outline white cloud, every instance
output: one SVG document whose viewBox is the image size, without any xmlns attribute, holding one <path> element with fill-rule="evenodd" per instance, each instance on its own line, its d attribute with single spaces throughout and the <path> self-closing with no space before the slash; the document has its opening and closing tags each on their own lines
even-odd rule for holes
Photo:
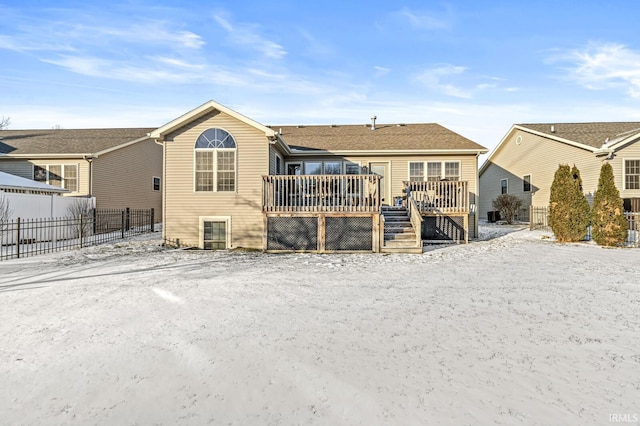
<svg viewBox="0 0 640 426">
<path fill-rule="evenodd" d="M 375 66 L 373 67 L 375 71 L 374 77 L 378 78 L 387 75 L 390 71 L 390 69 L 385 67 L 379 66 Z"/>
<path fill-rule="evenodd" d="M 156 62 L 164 62 L 164 66 L 155 67 L 149 62 L 137 65 L 126 61 L 109 60 L 102 58 L 64 55 L 57 59 L 48 59 L 42 61 L 57 65 L 77 74 L 107 79 L 143 83 L 158 83 L 162 82 L 177 83 L 184 83 L 203 80 L 203 76 L 207 75 L 211 78 L 215 78 L 216 74 L 215 70 L 205 70 L 203 65 L 190 65 L 174 60 L 166 58 L 156 58 Z M 245 83 L 236 78 L 226 78 L 222 80 L 226 85 L 234 82 L 239 85 Z"/>
<path fill-rule="evenodd" d="M 421 83 L 430 89 L 444 94 L 450 96 L 462 98 L 471 98 L 472 94 L 470 90 L 467 90 L 445 81 L 449 77 L 463 74 L 467 69 L 466 67 L 447 64 L 439 67 L 429 69 L 416 76 L 415 80 Z"/>
<path fill-rule="evenodd" d="M 284 57 L 287 53 L 283 46 L 264 37 L 259 33 L 259 29 L 257 25 L 245 24 L 240 24 L 234 25 L 227 19 L 219 15 L 215 15 L 214 20 L 229 34 L 229 40 L 236 45 L 251 49 L 256 50 L 263 55 L 270 58 L 277 59 Z"/>
<path fill-rule="evenodd" d="M 450 24 L 448 19 L 444 18 L 435 17 L 434 14 L 427 14 L 413 11 L 405 7 L 394 14 L 410 24 L 413 28 L 423 30 L 441 30 L 450 28 Z"/>
<path fill-rule="evenodd" d="M 149 56 L 148 59 L 159 63 L 179 68 L 192 70 L 195 71 L 201 71 L 205 69 L 204 64 L 188 62 L 174 57 L 153 56 Z"/>
<path fill-rule="evenodd" d="M 593 90 L 612 88 L 620 88 L 626 91 L 632 98 L 640 98 L 640 52 L 632 50 L 623 44 L 611 43 L 591 43 L 584 48 L 572 50 L 549 58 L 555 62 L 560 61 L 573 63 L 569 77 L 585 87 Z"/>
</svg>

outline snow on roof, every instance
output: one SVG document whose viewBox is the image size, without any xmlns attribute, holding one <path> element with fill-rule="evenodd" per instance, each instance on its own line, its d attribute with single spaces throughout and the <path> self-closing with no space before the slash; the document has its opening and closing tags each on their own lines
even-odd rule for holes
<svg viewBox="0 0 640 426">
<path fill-rule="evenodd" d="M 57 193 L 62 193 L 69 192 L 68 190 L 55 186 L 46 184 L 0 171 L 0 189 L 6 189 L 44 192 Z"/>
</svg>

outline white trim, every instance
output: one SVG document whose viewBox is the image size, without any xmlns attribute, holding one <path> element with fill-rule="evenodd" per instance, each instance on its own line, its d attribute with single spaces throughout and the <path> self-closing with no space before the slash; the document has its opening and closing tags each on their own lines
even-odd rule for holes
<svg viewBox="0 0 640 426">
<path fill-rule="evenodd" d="M 198 194 L 202 193 L 206 194 L 217 193 L 238 193 L 238 143 L 232 133 L 221 127 L 209 127 L 200 133 L 193 143 L 193 172 L 192 176 L 193 180 L 193 193 Z M 213 167 L 213 187 L 212 191 L 197 191 L 196 174 L 196 152 L 214 152 Z M 218 164 L 217 153 L 220 152 L 234 152 L 234 170 L 235 176 L 234 191 L 218 191 L 217 187 L 218 173 Z M 210 129 L 220 129 L 224 131 L 233 138 L 236 148 L 194 148 L 197 140 L 205 131 Z"/>
<path fill-rule="evenodd" d="M 149 133 L 147 136 L 156 140 L 162 141 L 166 135 L 205 115 L 210 112 L 216 110 L 222 112 L 263 132 L 268 138 L 276 138 L 276 132 L 272 129 L 265 126 L 239 113 L 212 100 L 203 104 L 177 118 Z"/>
<path fill-rule="evenodd" d="M 638 133 L 635 133 L 630 136 L 626 138 L 624 138 L 618 141 L 613 141 L 609 142 L 608 147 L 608 148 L 612 150 L 617 150 L 628 144 L 636 141 L 640 136 L 640 130 L 638 130 Z"/>
<path fill-rule="evenodd" d="M 388 175 L 385 175 L 385 178 L 388 183 L 389 190 L 389 194 L 384 193 L 386 203 L 390 206 L 394 205 L 392 201 L 393 200 L 392 171 L 392 161 L 368 161 L 367 164 L 369 175 L 371 172 L 371 164 L 377 163 L 382 164 L 384 163 L 388 165 L 387 172 L 388 170 Z M 382 194 L 380 194 L 380 198 L 381 204 L 383 199 Z M 386 195 L 389 195 L 389 200 L 386 199 Z M 386 187 L 385 190 L 386 193 Z"/>
<path fill-rule="evenodd" d="M 359 169 L 359 173 L 357 174 L 362 174 L 362 168 L 360 160 L 356 161 L 351 161 L 343 159 L 329 160 L 317 159 L 313 160 L 307 160 L 301 159 L 297 161 L 288 161 L 284 163 L 284 167 L 283 174 L 288 175 L 288 165 L 300 165 L 301 169 L 301 175 L 306 175 L 305 164 L 307 162 L 317 163 L 321 163 L 321 174 L 325 174 L 325 163 L 330 162 L 341 163 L 341 174 L 346 174 L 346 165 L 348 164 L 357 165 Z"/>
<path fill-rule="evenodd" d="M 157 176 L 152 176 L 152 191 L 155 192 L 160 192 L 162 188 L 162 181 L 161 177 Z M 159 181 L 159 189 L 156 190 L 155 187 L 155 179 L 158 179 Z"/>
<path fill-rule="evenodd" d="M 421 163 L 423 166 L 422 180 L 425 181 L 426 167 L 425 161 L 416 161 L 408 160 L 407 163 L 407 181 L 411 181 L 411 164 L 414 163 Z"/>
<path fill-rule="evenodd" d="M 410 163 L 423 163 L 423 173 L 422 180 L 427 182 L 428 174 L 428 163 L 440 163 L 441 167 L 440 170 L 440 179 L 446 179 L 445 169 L 446 170 L 445 163 L 458 163 L 458 181 L 462 180 L 462 160 L 425 160 L 421 161 L 409 160 L 407 162 L 407 180 L 411 180 L 411 176 Z"/>
<path fill-rule="evenodd" d="M 38 164 L 31 162 L 31 180 L 40 183 L 62 189 L 62 192 L 67 192 L 71 194 L 75 194 L 80 193 L 80 184 L 81 182 L 80 177 L 81 171 L 79 163 L 72 163 L 68 164 L 60 163 L 44 163 L 46 164 L 38 163 Z M 72 191 L 66 188 L 66 167 L 70 167 L 73 166 L 76 168 L 76 190 Z M 50 183 L 50 166 L 60 166 L 61 170 L 61 186 L 59 187 Z M 45 168 L 44 169 L 46 172 L 46 179 L 43 181 L 36 181 L 34 175 L 35 171 L 35 167 Z"/>
<path fill-rule="evenodd" d="M 622 191 L 639 191 L 640 189 L 640 188 L 636 189 L 627 189 L 626 186 L 626 162 L 629 161 L 640 161 L 640 158 L 623 158 L 622 161 L 622 183 L 621 185 Z"/>
<path fill-rule="evenodd" d="M 198 216 L 199 230 L 198 248 L 204 249 L 204 222 L 225 222 L 226 234 L 226 249 L 232 248 L 231 220 L 232 220 L 231 216 Z"/>
<path fill-rule="evenodd" d="M 482 154 L 488 152 L 487 148 L 482 150 L 478 149 L 418 149 L 412 150 L 408 149 L 400 150 L 337 150 L 333 151 L 321 150 L 294 150 L 291 150 L 290 157 L 325 156 L 342 156 L 346 157 L 351 156 L 393 156 L 416 155 L 430 155 L 449 154 L 447 155 Z"/>
</svg>

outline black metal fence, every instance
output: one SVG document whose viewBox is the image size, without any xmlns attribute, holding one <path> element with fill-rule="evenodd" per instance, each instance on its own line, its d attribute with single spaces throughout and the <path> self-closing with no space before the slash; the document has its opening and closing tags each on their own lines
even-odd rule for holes
<svg viewBox="0 0 640 426">
<path fill-rule="evenodd" d="M 123 210 L 109 209 L 92 209 L 89 213 L 73 217 L 34 219 L 27 219 L 19 218 L 0 224 L 0 260 L 6 260 L 83 247 L 105 243 L 154 230 L 154 209 L 145 210 L 128 208 Z"/>
<path fill-rule="evenodd" d="M 626 212 L 624 214 L 628 228 L 627 238 L 625 242 L 625 246 L 636 247 L 640 247 L 640 213 Z M 530 206 L 530 229 L 550 229 L 549 220 L 549 207 L 538 207 Z M 585 237 L 585 241 L 591 241 L 591 226 L 589 226 Z"/>
</svg>

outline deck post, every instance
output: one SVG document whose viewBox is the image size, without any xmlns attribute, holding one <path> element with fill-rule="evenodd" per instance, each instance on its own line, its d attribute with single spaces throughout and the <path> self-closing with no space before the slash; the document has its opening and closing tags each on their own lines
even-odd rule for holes
<svg viewBox="0 0 640 426">
<path fill-rule="evenodd" d="M 317 238 L 318 245 L 318 252 L 322 253 L 325 251 L 326 235 L 326 214 L 318 214 L 318 240 Z"/>
<path fill-rule="evenodd" d="M 381 251 L 380 249 L 383 242 L 383 226 L 381 232 L 381 214 L 374 214 L 372 217 L 373 224 L 372 225 L 372 240 L 373 244 L 372 250 L 374 253 L 378 253 Z M 381 240 L 382 237 L 382 242 Z"/>
</svg>

